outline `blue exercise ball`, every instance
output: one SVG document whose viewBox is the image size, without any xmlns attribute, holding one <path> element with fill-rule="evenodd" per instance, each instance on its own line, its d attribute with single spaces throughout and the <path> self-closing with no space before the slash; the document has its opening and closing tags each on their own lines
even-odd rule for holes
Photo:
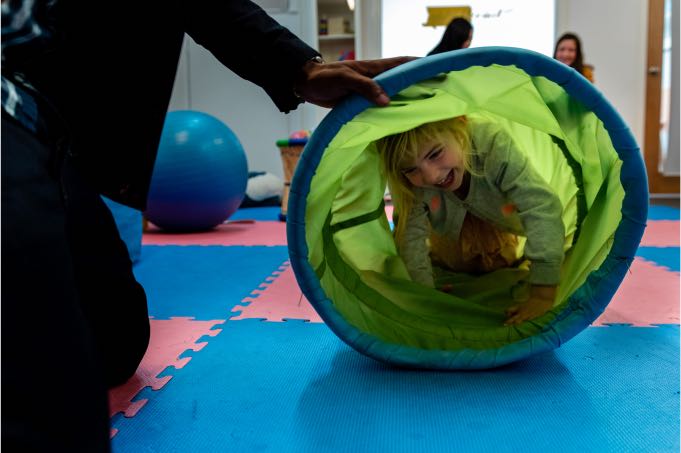
<svg viewBox="0 0 681 453">
<path fill-rule="evenodd" d="M 248 176 L 247 161 L 243 147 L 231 129 L 215 117 L 198 111 L 174 111 L 167 114 L 158 150 L 150 187 L 145 215 L 148 220 L 164 230 L 182 232 L 208 230 L 224 222 L 237 210 L 245 194 Z"/>
</svg>

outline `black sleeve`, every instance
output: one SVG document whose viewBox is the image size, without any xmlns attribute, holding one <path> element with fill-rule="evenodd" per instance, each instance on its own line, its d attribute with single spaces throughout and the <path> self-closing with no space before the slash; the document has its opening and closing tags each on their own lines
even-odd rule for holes
<svg viewBox="0 0 681 453">
<path fill-rule="evenodd" d="M 186 32 L 198 43 L 210 51 L 219 61 L 241 77 L 254 83 L 263 88 L 282 112 L 287 112 L 297 107 L 301 101 L 293 94 L 293 86 L 303 64 L 320 54 L 274 20 L 258 6 L 249 0 L 185 0 L 181 3 Z"/>
</svg>

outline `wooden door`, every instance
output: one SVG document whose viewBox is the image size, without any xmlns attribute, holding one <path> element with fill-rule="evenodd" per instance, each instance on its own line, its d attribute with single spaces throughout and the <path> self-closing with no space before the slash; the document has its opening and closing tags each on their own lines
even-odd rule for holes
<svg viewBox="0 0 681 453">
<path fill-rule="evenodd" d="M 648 44 L 646 90 L 646 104 L 643 152 L 649 180 L 649 190 L 651 194 L 679 194 L 679 176 L 665 176 L 660 173 L 660 143 L 661 113 L 662 67 L 664 20 L 664 0 L 648 0 L 649 9 L 648 16 Z"/>
</svg>

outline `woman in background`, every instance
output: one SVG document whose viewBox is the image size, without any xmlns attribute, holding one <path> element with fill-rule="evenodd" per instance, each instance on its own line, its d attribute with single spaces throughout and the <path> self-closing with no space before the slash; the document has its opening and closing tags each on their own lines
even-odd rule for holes
<svg viewBox="0 0 681 453">
<path fill-rule="evenodd" d="M 578 36 L 573 33 L 564 33 L 558 40 L 555 47 L 553 58 L 573 68 L 579 72 L 592 83 L 594 83 L 593 66 L 584 63 L 581 42 Z"/>
<path fill-rule="evenodd" d="M 452 20 L 446 28 L 439 44 L 426 55 L 432 55 L 445 52 L 469 47 L 471 43 L 473 34 L 473 28 L 470 22 L 463 18 L 459 17 Z"/>
</svg>

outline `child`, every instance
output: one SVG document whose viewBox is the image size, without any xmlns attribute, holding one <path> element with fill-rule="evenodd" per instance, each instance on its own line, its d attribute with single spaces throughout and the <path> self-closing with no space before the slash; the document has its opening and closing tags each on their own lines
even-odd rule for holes
<svg viewBox="0 0 681 453">
<path fill-rule="evenodd" d="M 439 257 L 438 262 L 448 264 L 458 261 L 457 271 L 488 271 L 513 265 L 516 260 L 517 234 L 527 238 L 523 256 L 531 262 L 528 280 L 530 287 L 529 299 L 525 303 L 507 309 L 506 325 L 517 324 L 541 316 L 552 308 L 564 253 L 565 229 L 561 216 L 562 203 L 541 176 L 535 172 L 527 157 L 518 149 L 509 134 L 493 122 L 457 117 L 422 125 L 409 131 L 383 138 L 377 144 L 393 199 L 400 216 L 395 233 L 398 249 L 414 281 L 434 287 L 431 258 Z M 441 248 L 448 240 L 458 245 L 444 254 Z M 448 261 L 446 253 L 458 255 Z M 428 238 L 433 249 L 429 251 Z"/>
</svg>

